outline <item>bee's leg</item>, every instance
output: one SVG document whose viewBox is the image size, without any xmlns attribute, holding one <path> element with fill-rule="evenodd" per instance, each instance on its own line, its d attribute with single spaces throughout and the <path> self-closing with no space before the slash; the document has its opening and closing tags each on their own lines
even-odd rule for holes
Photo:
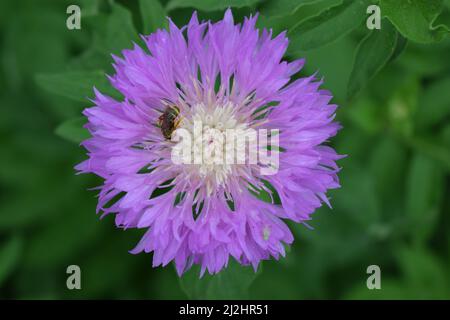
<svg viewBox="0 0 450 320">
<path fill-rule="evenodd" d="M 175 129 L 178 128 L 178 127 L 180 124 L 182 120 L 183 119 L 180 118 L 176 119 L 174 123 L 174 127 Z"/>
</svg>

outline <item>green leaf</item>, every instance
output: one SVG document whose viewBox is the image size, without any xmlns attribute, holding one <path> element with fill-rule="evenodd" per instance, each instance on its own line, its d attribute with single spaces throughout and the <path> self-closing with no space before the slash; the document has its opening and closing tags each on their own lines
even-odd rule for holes
<svg viewBox="0 0 450 320">
<path fill-rule="evenodd" d="M 269 17 L 279 17 L 291 14 L 303 6 L 313 4 L 324 0 L 277 0 L 275 1 L 269 1 L 264 7 L 261 11 L 262 14 Z"/>
<path fill-rule="evenodd" d="M 373 134 L 378 132 L 382 129 L 384 125 L 382 115 L 383 115 L 382 111 L 379 107 L 378 103 L 375 103 L 372 99 L 362 98 L 354 101 L 356 102 L 350 105 L 348 109 L 348 116 L 349 118 L 355 126 L 359 127 L 368 133 Z"/>
<path fill-rule="evenodd" d="M 444 188 L 444 172 L 435 162 L 427 157 L 420 155 L 416 155 L 413 159 L 409 172 L 409 176 L 407 182 L 406 207 L 406 213 L 409 220 L 411 234 L 420 242 L 427 240 L 435 228 L 440 210 L 442 195 Z"/>
<path fill-rule="evenodd" d="M 72 71 L 63 73 L 47 74 L 40 74 L 36 75 L 35 79 L 38 85 L 50 92 L 59 95 L 79 101 L 88 102 L 88 97 L 92 97 L 94 92 L 93 89 L 94 86 L 100 91 L 113 97 L 118 97 L 119 95 L 117 91 L 115 91 L 107 79 L 104 72 L 99 70 L 93 71 Z"/>
<path fill-rule="evenodd" d="M 186 300 L 187 298 L 184 292 L 181 290 L 179 278 L 174 269 L 175 268 L 158 268 L 153 270 L 155 275 L 148 282 L 148 291 L 150 295 L 155 297 L 160 300 Z"/>
<path fill-rule="evenodd" d="M 433 83 L 428 87 L 419 101 L 419 107 L 416 114 L 415 120 L 419 128 L 423 129 L 445 121 L 446 117 L 450 115 L 450 77 L 446 77 Z"/>
<path fill-rule="evenodd" d="M 262 0 L 172 0 L 167 3 L 166 10 L 169 11 L 174 10 L 174 9 L 190 7 L 204 11 L 211 11 L 227 9 L 229 7 L 233 7 L 237 8 L 253 6 Z"/>
<path fill-rule="evenodd" d="M 340 192 L 338 197 L 334 198 L 333 207 L 334 209 L 344 212 L 347 217 L 351 219 L 352 225 L 357 226 L 355 225 L 361 226 L 367 229 L 379 223 L 380 217 L 380 204 L 377 197 L 375 186 L 375 177 L 369 174 L 370 172 L 356 166 L 347 167 L 346 174 L 341 177 L 341 182 L 342 188 L 347 192 Z"/>
<path fill-rule="evenodd" d="M 338 4 L 343 0 L 297 0 L 291 1 L 287 0 L 269 1 L 263 2 L 259 8 L 260 15 L 259 16 L 256 25 L 259 29 L 267 28 L 268 30 L 272 29 L 274 34 L 278 34 L 286 30 L 290 30 L 294 26 L 298 24 L 299 22 L 317 15 L 317 14 L 330 7 Z"/>
<path fill-rule="evenodd" d="M 429 157 L 441 163 L 442 166 L 448 171 L 450 171 L 450 151 L 443 141 L 434 136 L 417 136 L 415 137 L 409 137 L 405 138 L 405 142 L 420 153 Z"/>
<path fill-rule="evenodd" d="M 111 11 L 109 14 L 99 13 L 93 16 L 88 16 L 84 18 L 83 23 L 87 26 L 86 29 L 93 30 L 92 45 L 81 54 L 73 59 L 68 66 L 71 70 L 105 70 L 112 73 L 112 63 L 111 54 L 120 55 L 123 50 L 132 48 L 133 42 L 140 43 L 140 39 L 133 23 L 132 16 L 128 10 L 122 6 L 111 1 Z M 146 16 L 143 22 L 148 24 L 150 21 Z"/>
<path fill-rule="evenodd" d="M 412 136 L 414 127 L 413 116 L 417 108 L 418 100 L 418 94 L 420 90 L 420 80 L 414 75 L 404 79 L 400 86 L 395 91 L 388 101 L 387 108 L 389 124 L 393 131 L 403 136 Z"/>
<path fill-rule="evenodd" d="M 368 290 L 365 279 L 361 279 L 357 285 L 352 289 L 351 289 L 349 294 L 346 295 L 345 299 L 354 300 L 393 300 L 410 299 L 414 299 L 409 289 L 402 282 L 397 279 L 386 279 L 382 277 L 381 284 L 381 290 Z"/>
<path fill-rule="evenodd" d="M 125 233 L 116 233 L 115 231 L 113 236 L 104 234 L 95 241 L 91 241 L 91 246 L 96 245 L 88 256 L 85 249 L 79 265 L 82 270 L 82 288 L 83 296 L 90 298 L 105 296 L 116 298 L 124 297 L 123 290 L 138 287 L 136 286 L 130 286 L 130 283 L 140 282 L 141 285 L 147 282 L 149 278 L 141 278 L 141 275 L 149 275 L 152 270 L 148 271 L 147 258 L 145 255 L 132 255 L 128 252 L 135 244 L 138 239 L 139 232 L 136 230 L 129 230 Z M 100 229 L 104 230 L 106 225 L 98 226 L 96 233 Z M 144 267 L 141 270 L 136 267 Z M 143 274 L 137 272 L 143 270 Z M 80 296 L 71 296 L 75 298 Z"/>
<path fill-rule="evenodd" d="M 96 15 L 99 13 L 99 4 L 100 6 L 99 0 L 78 0 L 82 14 L 83 17 L 91 16 Z"/>
<path fill-rule="evenodd" d="M 47 171 L 45 175 L 39 178 L 43 180 L 39 183 L 35 183 L 31 186 L 25 189 L 20 189 L 4 200 L 0 204 L 0 210 L 2 213 L 0 216 L 0 230 L 11 230 L 11 228 L 20 228 L 28 225 L 32 225 L 59 214 L 61 208 L 65 203 L 69 203 L 73 198 L 74 187 L 73 183 L 62 188 L 61 187 L 65 180 L 59 181 L 54 181 L 48 174 L 49 169 L 42 165 L 33 169 L 37 171 Z M 74 190 L 80 190 L 80 186 Z M 25 181 L 25 183 L 30 183 L 30 181 Z"/>
<path fill-rule="evenodd" d="M 340 104 L 346 103 L 347 89 L 348 80 L 350 75 L 352 66 L 355 58 L 353 57 L 355 49 L 354 41 L 351 41 L 350 37 L 345 37 L 327 46 L 308 51 L 302 51 L 294 55 L 295 58 L 305 58 L 307 62 L 303 71 L 304 74 L 313 74 L 319 70 L 318 78 L 322 77 L 327 80 L 324 83 L 324 88 L 331 91 L 333 93 L 334 99 L 333 100 Z M 330 52 L 334 54 L 330 57 Z"/>
<path fill-rule="evenodd" d="M 404 194 L 403 190 L 406 171 L 406 166 L 408 162 L 408 158 L 407 147 L 390 137 L 385 137 L 380 142 L 373 146 L 373 152 L 370 158 L 370 166 L 369 168 L 374 179 L 376 192 L 380 203 L 386 208 L 392 208 L 392 203 L 397 203 L 402 201 Z"/>
<path fill-rule="evenodd" d="M 441 129 L 440 136 L 445 144 L 450 148 L 450 123 L 448 123 Z"/>
<path fill-rule="evenodd" d="M 228 263 L 227 267 L 215 275 L 209 275 L 206 270 L 204 277 L 200 278 L 200 267 L 196 265 L 190 270 L 180 277 L 180 285 L 190 299 L 248 299 L 248 289 L 258 275 L 261 269 L 261 264 L 259 267 L 259 271 L 255 272 L 251 267 L 241 265 L 231 258 Z"/>
<path fill-rule="evenodd" d="M 61 215 L 45 224 L 34 232 L 30 234 L 33 240 L 25 248 L 23 265 L 27 267 L 36 268 L 48 268 L 49 266 L 62 265 L 72 262 L 76 255 L 88 249 L 90 245 L 102 237 L 101 228 L 98 221 L 98 218 L 93 211 L 91 201 L 87 202 L 81 202 L 64 211 Z M 62 211 L 65 209 L 60 207 Z"/>
<path fill-rule="evenodd" d="M 352 98 L 361 88 L 365 87 L 368 83 L 386 64 L 391 58 L 396 48 L 398 35 L 394 27 L 388 22 L 383 24 L 381 30 L 373 30 L 364 38 L 358 46 L 352 72 L 349 79 L 348 90 L 348 98 Z"/>
<path fill-rule="evenodd" d="M 86 122 L 86 117 L 77 117 L 79 118 L 71 119 L 66 121 L 61 124 L 56 128 L 55 133 L 59 136 L 65 139 L 76 143 L 80 143 L 90 137 L 88 130 L 83 127 Z"/>
<path fill-rule="evenodd" d="M 391 57 L 389 62 L 392 62 L 398 58 L 405 50 L 407 46 L 408 42 L 408 40 L 399 33 L 398 34 L 396 46 L 394 52 Z"/>
<path fill-rule="evenodd" d="M 16 265 L 19 259 L 21 250 L 23 245 L 22 238 L 18 236 L 13 236 L 5 242 L 0 246 L 0 287 L 10 274 Z"/>
<path fill-rule="evenodd" d="M 392 0 L 381 0 L 381 8 L 383 15 L 387 16 L 388 18 L 405 37 L 416 42 L 425 43 L 440 41 L 449 30 L 441 24 L 434 26 L 434 22 L 442 11 L 442 0 L 410 0 L 406 1 Z"/>
<path fill-rule="evenodd" d="M 442 75 L 443 71 L 450 69 L 450 59 L 448 59 L 448 41 L 444 41 L 432 44 L 421 44 L 409 41 L 408 50 L 405 51 L 401 59 L 398 60 L 398 64 L 408 72 L 412 72 L 423 77 L 430 78 Z"/>
<path fill-rule="evenodd" d="M 442 299 L 448 297 L 448 283 L 445 270 L 440 260 L 429 251 L 421 247 L 416 247 L 414 248 L 400 248 L 395 254 L 403 274 L 406 286 L 409 290 L 411 295 L 416 299 Z"/>
<path fill-rule="evenodd" d="M 434 30 L 439 29 L 443 32 L 447 32 L 447 34 L 450 33 L 450 4 L 449 0 L 444 0 L 444 6 L 442 11 L 440 14 L 433 23 L 432 25 L 432 29 Z"/>
<path fill-rule="evenodd" d="M 100 15 L 93 17 L 90 21 L 94 30 L 94 46 L 102 52 L 109 56 L 112 53 L 119 54 L 122 50 L 133 47 L 133 42 L 139 42 L 138 34 L 133 23 L 132 16 L 128 9 L 116 3 L 113 3 L 112 7 L 112 11 L 108 16 Z"/>
<path fill-rule="evenodd" d="M 144 29 L 144 34 L 149 34 L 155 31 L 160 28 L 164 28 L 166 25 L 166 13 L 160 2 L 157 0 L 139 0 L 140 11 Z"/>
<path fill-rule="evenodd" d="M 104 73 L 110 74 L 114 73 L 114 69 L 112 65 L 112 60 L 110 56 L 98 48 L 93 45 L 89 48 L 79 55 L 70 60 L 67 66 L 67 71 L 83 71 L 102 70 L 107 71 Z"/>
<path fill-rule="evenodd" d="M 330 43 L 344 36 L 363 23 L 366 18 L 366 10 L 372 1 L 368 0 L 343 0 L 341 4 L 332 7 L 315 16 L 300 22 L 289 31 L 288 35 L 291 40 L 290 49 L 291 52 L 296 52 L 300 50 L 310 50 Z"/>
</svg>

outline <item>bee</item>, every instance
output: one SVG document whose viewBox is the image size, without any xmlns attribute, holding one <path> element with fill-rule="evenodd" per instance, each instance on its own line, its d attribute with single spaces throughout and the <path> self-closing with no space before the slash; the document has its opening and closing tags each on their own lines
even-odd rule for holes
<svg viewBox="0 0 450 320">
<path fill-rule="evenodd" d="M 180 111 L 178 107 L 174 106 L 168 106 L 159 118 L 159 120 L 158 124 L 164 137 L 169 140 L 171 139 L 171 136 L 173 132 L 179 125 L 181 121 L 179 117 L 179 113 Z"/>
</svg>

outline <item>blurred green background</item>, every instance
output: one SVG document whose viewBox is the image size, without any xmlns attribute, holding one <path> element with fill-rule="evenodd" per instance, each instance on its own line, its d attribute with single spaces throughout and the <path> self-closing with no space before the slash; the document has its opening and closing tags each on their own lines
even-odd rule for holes
<svg viewBox="0 0 450 320">
<path fill-rule="evenodd" d="M 449 1 L 381 0 L 383 28 L 370 32 L 366 27 L 366 6 L 379 1 L 315 0 L 186 0 L 96 1 L 2 0 L 0 6 L 0 299 L 130 298 L 147 299 L 210 298 L 301 299 L 391 299 L 450 299 L 450 199 L 449 195 L 450 149 L 450 72 Z M 312 231 L 301 225 L 289 224 L 296 238 L 285 259 L 264 262 L 256 275 L 248 268 L 233 266 L 218 276 L 198 280 L 195 272 L 188 273 L 180 282 L 173 266 L 152 269 L 150 254 L 128 254 L 144 231 L 115 229 L 112 215 L 102 220 L 95 214 L 96 192 L 87 190 L 102 183 L 94 176 L 76 176 L 73 166 L 86 158 L 85 151 L 76 144 L 87 135 L 80 127 L 84 120 L 80 117 L 82 109 L 92 104 L 85 97 L 91 97 L 93 84 L 107 93 L 111 91 L 103 75 L 112 71 L 110 53 L 131 47 L 131 41 L 139 41 L 138 33 L 148 33 L 166 25 L 165 15 L 169 15 L 180 26 L 187 22 L 196 7 L 202 19 L 219 20 L 227 6 L 232 6 L 236 22 L 256 11 L 260 12 L 259 27 L 273 28 L 275 34 L 287 28 L 291 44 L 286 59 L 307 57 L 302 76 L 316 72 L 325 79 L 324 87 L 332 91 L 339 106 L 338 117 L 344 128 L 331 142 L 337 151 L 349 156 L 340 161 L 342 189 L 329 192 L 334 209 L 322 208 L 313 215 Z M 82 290 L 66 289 L 66 267 L 73 264 L 81 266 Z M 66 9 L 69 4 L 78 4 L 82 10 L 81 30 L 68 30 Z M 368 290 L 366 268 L 373 263 L 381 268 L 381 290 Z M 242 275 L 240 288 L 229 288 L 228 282 L 236 274 Z"/>
</svg>

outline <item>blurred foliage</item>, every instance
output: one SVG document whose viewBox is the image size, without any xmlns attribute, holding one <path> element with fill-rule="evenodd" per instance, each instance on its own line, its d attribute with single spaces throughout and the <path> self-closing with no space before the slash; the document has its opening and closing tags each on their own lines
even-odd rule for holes
<svg viewBox="0 0 450 320">
<path fill-rule="evenodd" d="M 407 298 L 414 299 L 450 299 L 450 121 L 450 75 L 449 0 L 170 0 L 110 1 L 104 0 L 40 1 L 26 0 L 16 1 L 0 1 L 0 136 L 2 148 L 0 165 L 0 298 L 143 298 L 147 299 L 222 298 L 303 299 L 309 298 L 366 299 Z M 275 34 L 287 29 L 291 42 L 286 59 L 305 57 L 307 62 L 302 75 L 316 73 L 325 79 L 324 87 L 332 91 L 335 103 L 339 104 L 338 117 L 344 128 L 332 142 L 338 152 L 349 156 L 340 161 L 342 188 L 330 192 L 334 209 L 320 208 L 310 223 L 314 230 L 290 222 L 296 241 L 282 260 L 264 262 L 258 272 L 233 264 L 218 276 L 198 278 L 198 268 L 179 279 L 173 267 L 152 269 L 150 255 L 128 254 L 144 231 L 115 229 L 113 217 L 101 220 L 95 215 L 96 193 L 86 190 L 102 183 L 96 176 L 76 176 L 73 167 L 86 157 L 77 144 L 87 136 L 81 111 L 90 105 L 94 85 L 105 93 L 115 95 L 103 74 L 112 72 L 110 55 L 140 42 L 139 36 L 167 26 L 166 14 L 178 25 L 186 24 L 194 8 L 202 19 L 219 20 L 230 5 L 237 21 L 257 10 L 260 14 L 257 26 L 271 28 Z M 379 4 L 384 18 L 382 31 L 370 31 L 365 27 L 366 9 L 369 4 Z M 66 289 L 66 267 L 72 264 L 80 265 L 82 272 L 82 291 Z M 66 9 L 69 4 L 78 4 L 82 10 L 82 30 L 68 30 Z M 380 265 L 382 272 L 382 290 L 368 290 L 366 268 L 372 264 Z"/>
</svg>

